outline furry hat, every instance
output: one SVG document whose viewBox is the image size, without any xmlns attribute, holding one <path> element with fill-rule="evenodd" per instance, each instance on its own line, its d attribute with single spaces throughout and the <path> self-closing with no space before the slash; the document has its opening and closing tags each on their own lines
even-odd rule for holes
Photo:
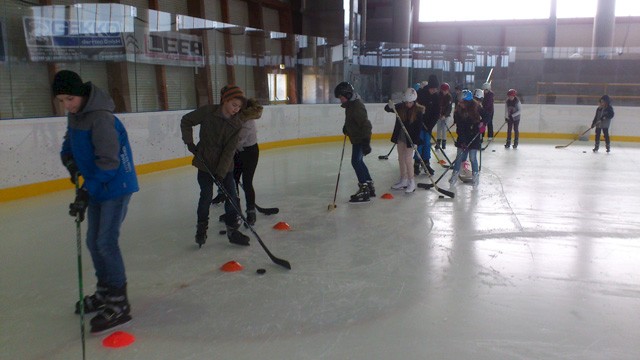
<svg viewBox="0 0 640 360">
<path fill-rule="evenodd" d="M 428 83 L 427 88 L 431 89 L 432 88 L 438 89 L 440 85 L 440 84 L 436 76 L 437 75 L 431 74 L 428 79 Z"/>
<path fill-rule="evenodd" d="M 62 94 L 66 95 L 81 96 L 86 96 L 90 93 L 87 84 L 83 83 L 81 77 L 76 73 L 72 71 L 68 70 L 63 70 L 58 72 L 55 76 L 51 86 L 53 95 L 56 96 Z"/>
</svg>

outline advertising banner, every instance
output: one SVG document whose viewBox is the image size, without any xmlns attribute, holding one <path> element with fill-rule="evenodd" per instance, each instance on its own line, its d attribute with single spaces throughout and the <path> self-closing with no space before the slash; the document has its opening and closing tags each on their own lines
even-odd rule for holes
<svg viewBox="0 0 640 360">
<path fill-rule="evenodd" d="M 102 61 L 109 60 L 122 62 L 125 58 L 125 48 L 122 33 L 122 23 L 117 21 L 108 21 L 66 20 L 49 18 L 29 17 L 23 17 L 23 24 L 30 61 L 80 61 L 85 60 Z"/>
<path fill-rule="evenodd" d="M 205 63 L 204 48 L 202 37 L 194 35 L 177 32 L 150 32 L 146 29 L 136 29 L 135 36 L 132 34 L 126 37 L 127 60 L 131 62 L 145 63 L 163 65 L 193 67 L 203 67 Z"/>
</svg>

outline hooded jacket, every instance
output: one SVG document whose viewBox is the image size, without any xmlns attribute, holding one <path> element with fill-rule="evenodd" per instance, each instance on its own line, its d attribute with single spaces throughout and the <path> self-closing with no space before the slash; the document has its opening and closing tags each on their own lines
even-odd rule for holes
<svg viewBox="0 0 640 360">
<path fill-rule="evenodd" d="M 90 88 L 89 95 L 83 108 L 77 114 L 68 113 L 67 129 L 60 154 L 63 164 L 72 159 L 76 164 L 85 181 L 83 186 L 89 193 L 92 200 L 100 202 L 136 192 L 139 188 L 134 166 L 132 153 L 126 129 L 119 119 L 112 114 L 115 106 L 113 100 L 103 91 L 90 82 L 85 85 Z"/>
</svg>

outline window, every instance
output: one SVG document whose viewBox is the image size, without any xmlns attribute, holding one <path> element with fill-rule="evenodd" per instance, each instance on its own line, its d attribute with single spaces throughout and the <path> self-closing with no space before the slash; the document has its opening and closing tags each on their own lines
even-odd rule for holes
<svg viewBox="0 0 640 360">
<path fill-rule="evenodd" d="M 439 0 L 420 0 L 419 22 L 426 22 L 492 20 L 529 19 L 545 19 L 549 17 L 551 4 L 550 0 L 511 0 L 507 1 L 501 0 L 458 0 L 454 11 L 450 3 Z M 597 9 L 597 0 L 557 0 L 556 14 L 558 18 L 584 18 L 594 17 Z M 640 7 L 637 0 L 615 0 L 615 15 L 619 17 L 628 16 L 640 16 Z"/>
</svg>

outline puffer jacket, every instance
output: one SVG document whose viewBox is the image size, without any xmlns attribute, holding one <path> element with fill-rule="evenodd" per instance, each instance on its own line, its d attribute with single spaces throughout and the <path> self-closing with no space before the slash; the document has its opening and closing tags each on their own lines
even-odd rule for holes
<svg viewBox="0 0 640 360">
<path fill-rule="evenodd" d="M 67 128 L 60 153 L 63 164 L 73 160 L 84 179 L 83 187 L 88 191 L 92 201 L 101 202 L 137 192 L 139 187 L 133 161 L 132 153 L 126 129 L 119 119 L 112 114 L 115 107 L 113 100 L 102 90 L 89 82 L 87 84 L 91 90 L 84 106 L 77 114 L 69 113 Z"/>
<path fill-rule="evenodd" d="M 233 169 L 233 158 L 238 144 L 240 132 L 244 121 L 257 119 L 262 116 L 263 107 L 256 101 L 251 99 L 247 102 L 247 106 L 235 115 L 227 119 L 222 115 L 222 105 L 206 105 L 184 115 L 181 120 L 181 126 L 182 139 L 185 144 L 194 143 L 192 127 L 199 125 L 199 141 L 196 146 L 198 155 L 193 158 L 192 165 L 202 171 L 209 172 L 220 177 L 224 176 Z"/>
</svg>

